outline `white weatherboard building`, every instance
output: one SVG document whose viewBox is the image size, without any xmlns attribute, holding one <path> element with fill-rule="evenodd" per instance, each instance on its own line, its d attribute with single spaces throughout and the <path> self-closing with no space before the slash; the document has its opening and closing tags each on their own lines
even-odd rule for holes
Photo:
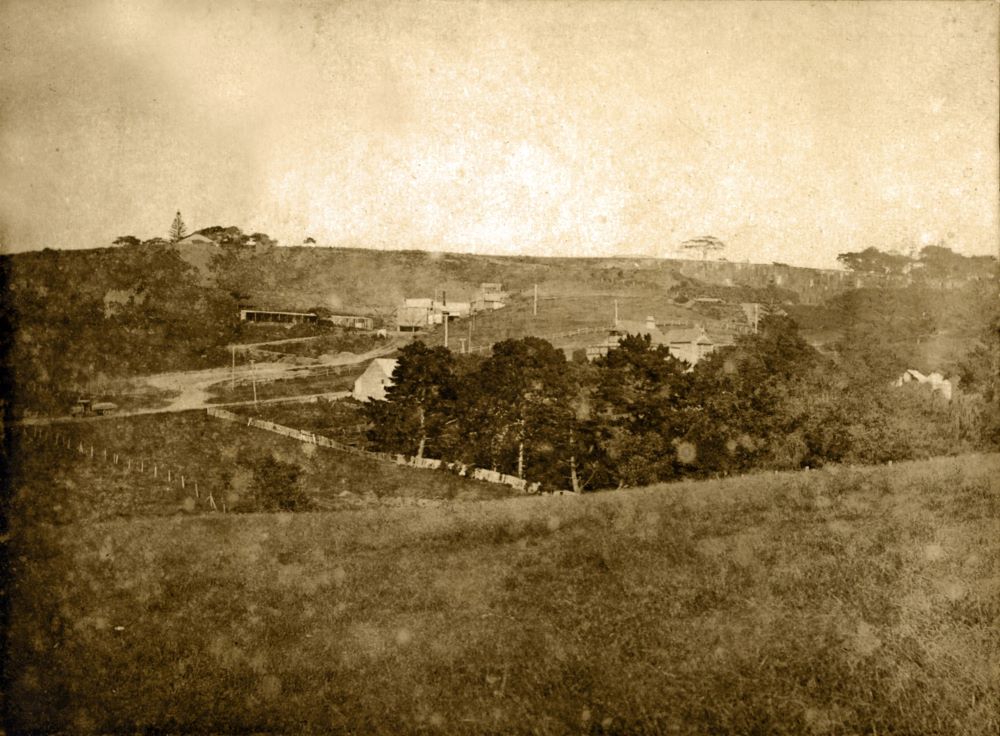
<svg viewBox="0 0 1000 736">
<path fill-rule="evenodd" d="M 392 385 L 392 376 L 398 361 L 394 359 L 375 359 L 369 365 L 365 372 L 356 379 L 352 394 L 353 398 L 363 402 L 371 400 L 385 400 L 385 389 Z"/>
<path fill-rule="evenodd" d="M 645 321 L 617 320 L 608 337 L 600 343 L 586 348 L 587 359 L 592 360 L 598 357 L 606 356 L 609 351 L 615 348 L 627 334 L 648 335 L 653 346 L 665 346 L 674 357 L 693 366 L 720 346 L 719 342 L 710 338 L 702 327 L 687 327 L 683 328 L 669 327 L 665 330 L 659 327 L 652 316 L 648 316 Z"/>
</svg>

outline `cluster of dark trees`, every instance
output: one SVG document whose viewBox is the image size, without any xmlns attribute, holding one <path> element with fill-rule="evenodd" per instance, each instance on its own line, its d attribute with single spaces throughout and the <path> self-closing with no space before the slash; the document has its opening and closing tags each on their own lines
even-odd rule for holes
<svg viewBox="0 0 1000 736">
<path fill-rule="evenodd" d="M 822 355 L 802 339 L 793 320 L 782 315 L 764 318 L 757 335 L 741 336 L 735 345 L 720 349 L 690 368 L 644 336 L 628 336 L 605 357 L 592 362 L 568 360 L 547 341 L 532 337 L 496 343 L 489 357 L 464 356 L 416 342 L 403 349 L 385 401 L 370 402 L 365 409 L 370 425 L 368 440 L 378 450 L 457 461 L 516 475 L 552 488 L 583 490 L 646 484 L 680 478 L 821 465 L 832 462 L 880 462 L 955 452 L 997 442 L 997 385 L 987 377 L 971 400 L 948 402 L 921 387 L 891 388 L 892 381 L 904 367 L 869 334 L 845 334 L 836 354 Z"/>
<path fill-rule="evenodd" d="M 238 304 L 247 298 L 246 284 L 273 286 L 275 275 L 261 255 L 276 248 L 276 242 L 265 233 L 245 233 L 237 227 L 213 226 L 197 231 L 217 243 L 205 274 L 187 262 L 168 238 L 143 239 L 128 235 L 115 239 L 116 248 L 80 251 L 46 249 L 42 251 L 0 256 L 1 285 L 0 318 L 5 324 L 3 350 L 6 393 L 13 396 L 18 410 L 64 412 L 77 397 L 124 377 L 171 370 L 188 370 L 227 364 L 229 343 L 238 341 L 245 327 L 238 320 Z M 185 228 L 178 215 L 171 229 L 171 239 L 182 238 Z"/>
<path fill-rule="evenodd" d="M 964 256 L 940 245 L 927 245 L 916 255 L 908 255 L 893 251 L 885 252 L 873 247 L 856 252 L 839 253 L 837 260 L 850 270 L 860 273 L 894 276 L 908 273 L 916 277 L 923 277 L 934 280 L 949 279 L 964 279 L 989 274 L 995 269 L 996 259 L 990 256 Z"/>
<path fill-rule="evenodd" d="M 232 298 L 203 282 L 198 272 L 182 259 L 169 242 L 140 248 L 96 251 L 59 251 L 50 249 L 3 258 L 6 286 L 4 309 L 15 337 L 4 356 L 13 373 L 15 401 L 21 409 L 62 410 L 90 386 L 120 377 L 169 370 L 192 369 L 224 364 L 227 357 L 226 344 L 232 341 L 240 325 Z"/>
</svg>

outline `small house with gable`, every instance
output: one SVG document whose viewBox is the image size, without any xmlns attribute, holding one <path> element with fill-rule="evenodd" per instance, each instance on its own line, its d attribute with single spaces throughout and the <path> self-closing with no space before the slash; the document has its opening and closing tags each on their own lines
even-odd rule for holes
<svg viewBox="0 0 1000 736">
<path fill-rule="evenodd" d="M 357 378 L 354 384 L 352 395 L 357 401 L 365 402 L 371 400 L 385 400 L 385 390 L 393 384 L 392 376 L 398 361 L 394 359 L 375 359 L 369 365 L 365 372 Z"/>
<path fill-rule="evenodd" d="M 503 291 L 503 287 L 501 283 L 491 282 L 480 283 L 480 287 L 471 304 L 471 309 L 475 312 L 496 310 L 504 307 L 507 294 Z"/>
<path fill-rule="evenodd" d="M 721 345 L 707 335 L 703 327 L 667 327 L 665 331 L 659 327 L 652 316 L 648 316 L 645 321 L 617 320 L 606 339 L 596 345 L 591 346 L 586 349 L 588 361 L 608 354 L 627 335 L 649 336 L 652 346 L 665 346 L 672 356 L 693 366 Z"/>
</svg>

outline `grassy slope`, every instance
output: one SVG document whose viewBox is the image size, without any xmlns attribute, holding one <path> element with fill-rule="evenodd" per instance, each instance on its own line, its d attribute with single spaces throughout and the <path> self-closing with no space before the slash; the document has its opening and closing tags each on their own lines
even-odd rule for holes
<svg viewBox="0 0 1000 736">
<path fill-rule="evenodd" d="M 675 282 L 673 275 L 660 264 L 649 262 L 638 263 L 613 259 L 571 259 L 478 256 L 466 254 L 327 248 L 290 247 L 275 249 L 270 262 L 261 268 L 259 282 L 246 284 L 255 299 L 305 308 L 322 305 L 335 310 L 339 307 L 365 307 L 392 310 L 404 297 L 433 296 L 442 289 L 454 301 L 469 301 L 482 282 L 502 282 L 512 292 L 528 292 L 536 282 L 551 293 L 576 294 L 582 290 L 607 290 L 614 287 L 633 288 L 639 287 L 666 288 Z"/>
<path fill-rule="evenodd" d="M 319 400 L 311 403 L 286 403 L 264 404 L 255 407 L 251 405 L 235 407 L 231 410 L 242 416 L 255 417 L 334 439 L 341 442 L 362 446 L 366 444 L 361 428 L 367 423 L 361 410 L 363 405 L 353 400 L 339 400 L 333 401 Z"/>
<path fill-rule="evenodd" d="M 607 336 L 606 331 L 614 322 L 614 301 L 619 301 L 619 319 L 641 321 L 650 314 L 661 324 L 671 321 L 688 324 L 702 322 L 711 325 L 712 321 L 691 310 L 672 303 L 665 293 L 628 294 L 624 291 L 618 295 L 600 294 L 582 294 L 550 298 L 542 291 L 537 314 L 533 314 L 532 298 L 517 298 L 505 309 L 477 314 L 474 319 L 472 334 L 473 347 L 487 346 L 507 338 L 518 338 L 530 335 L 549 336 L 580 329 L 598 330 L 575 340 L 585 345 L 594 344 Z M 449 345 L 457 350 L 462 338 L 468 339 L 469 319 L 461 319 L 450 323 Z M 443 344 L 443 328 L 437 327 L 426 341 L 431 344 Z M 551 339 L 552 343 L 561 347 L 574 341 L 564 337 Z"/>
<path fill-rule="evenodd" d="M 938 370 L 950 373 L 956 370 L 958 363 L 980 338 L 995 308 L 997 293 L 995 283 L 973 284 L 954 290 L 932 290 L 915 286 L 895 290 L 861 289 L 841 294 L 821 306 L 794 305 L 785 307 L 798 323 L 803 334 L 814 342 L 833 343 L 850 327 L 871 330 L 882 337 L 881 346 L 897 353 L 907 366 L 927 372 Z"/>
<path fill-rule="evenodd" d="M 847 733 L 994 734 L 1000 726 L 1000 580 L 1000 455 L 935 460 L 880 468 L 756 476 L 568 498 L 536 498 L 425 509 L 403 508 L 320 514 L 147 519 L 33 529 L 18 543 L 9 694 L 15 726 L 41 729 L 402 733 Z"/>
<path fill-rule="evenodd" d="M 59 524 L 102 521 L 124 517 L 175 515 L 183 510 L 204 510 L 204 498 L 210 491 L 219 504 L 228 497 L 226 475 L 235 471 L 237 454 L 241 449 L 257 456 L 270 454 L 300 467 L 303 490 L 330 506 L 351 507 L 356 502 L 339 494 L 439 499 L 494 498 L 510 493 L 505 487 L 464 479 L 446 473 L 403 467 L 316 447 L 269 432 L 211 418 L 203 412 L 187 412 L 54 425 L 53 430 L 70 439 L 74 449 L 83 442 L 85 454 L 61 446 L 43 436 L 35 439 L 33 428 L 24 428 L 17 456 L 21 474 L 27 479 L 13 500 L 33 521 Z M 194 499 L 194 480 L 198 481 L 201 500 Z M 116 452 L 121 457 L 118 466 L 111 459 Z M 88 456 L 91 444 L 95 447 L 95 458 Z M 185 487 L 181 490 L 179 478 L 185 476 Z M 151 474 L 155 463 L 158 475 Z"/>
</svg>

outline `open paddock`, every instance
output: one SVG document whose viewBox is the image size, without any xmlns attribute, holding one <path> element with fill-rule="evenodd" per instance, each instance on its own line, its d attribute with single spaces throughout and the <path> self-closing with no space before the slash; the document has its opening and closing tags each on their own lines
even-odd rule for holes
<svg viewBox="0 0 1000 736">
<path fill-rule="evenodd" d="M 372 509 L 348 512 L 118 519 L 61 526 L 16 523 L 11 540 L 14 561 L 8 670 L 11 729 L 20 732 L 198 732 L 530 734 L 803 733 L 995 734 L 1000 726 L 1000 533 L 1000 455 L 978 455 L 858 469 L 840 468 L 676 484 L 574 497 L 518 498 L 491 503 Z"/>
</svg>

